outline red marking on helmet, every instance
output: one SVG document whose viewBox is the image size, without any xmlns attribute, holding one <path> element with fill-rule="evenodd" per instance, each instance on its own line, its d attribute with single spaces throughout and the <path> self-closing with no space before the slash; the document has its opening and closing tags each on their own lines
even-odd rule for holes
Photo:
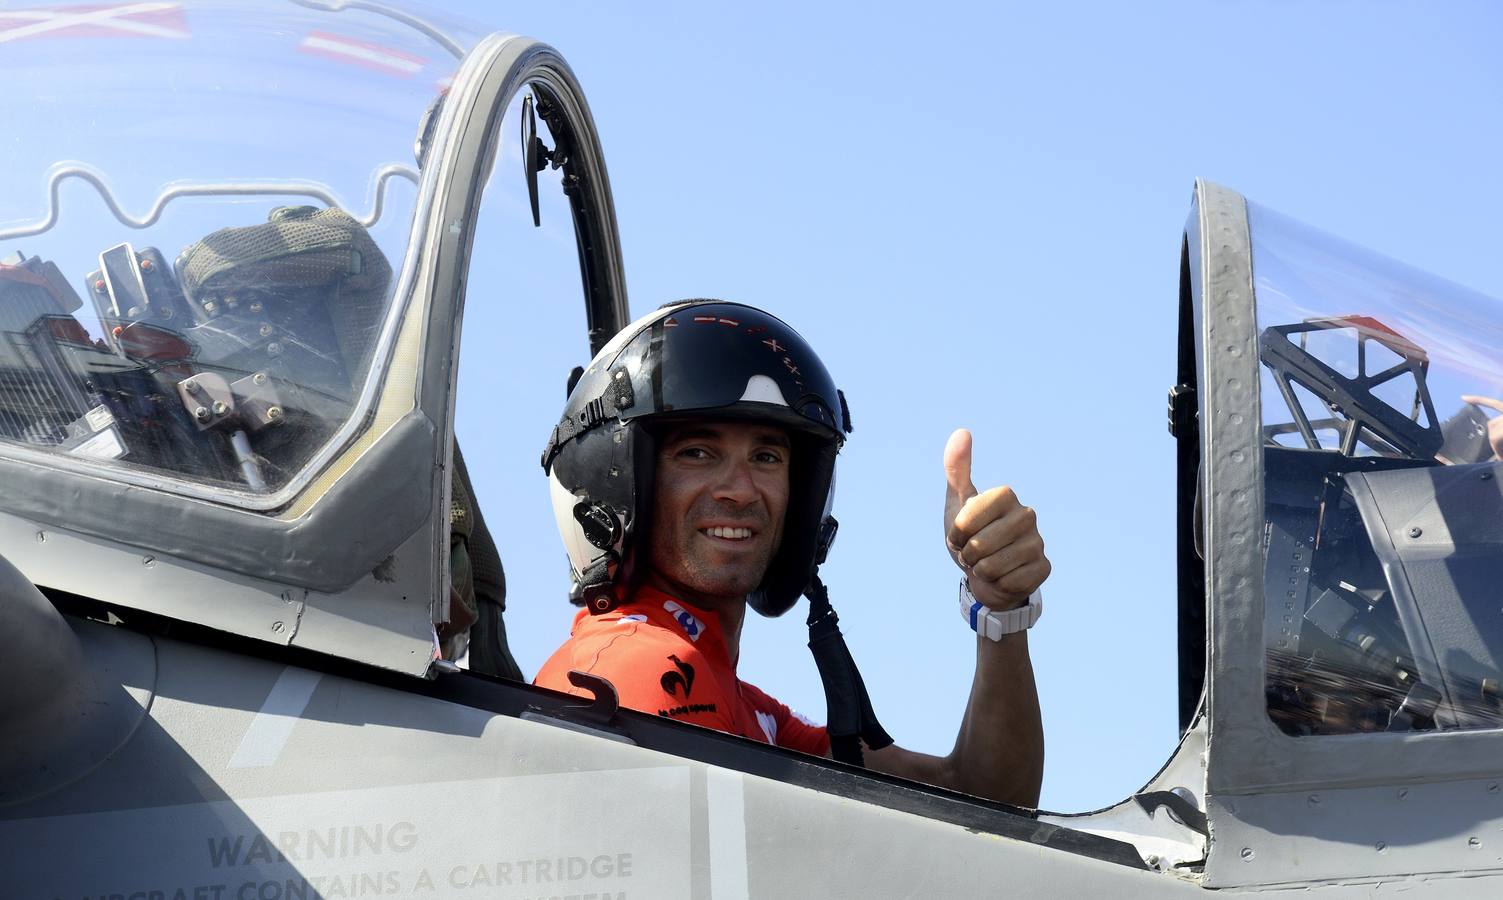
<svg viewBox="0 0 1503 900">
<path fill-rule="evenodd" d="M 679 324 L 676 320 L 672 318 L 668 318 L 663 322 L 664 327 L 674 327 Z"/>
<path fill-rule="evenodd" d="M 769 347 L 773 352 L 778 353 L 784 352 L 786 348 L 781 345 L 774 339 L 768 339 L 761 342 L 765 345 Z"/>
<path fill-rule="evenodd" d="M 720 318 L 718 323 L 725 325 L 735 327 L 739 326 L 739 322 L 737 321 L 726 318 Z"/>
<path fill-rule="evenodd" d="M 693 320 L 696 323 L 714 323 L 717 321 L 717 317 L 713 316 L 695 316 Z"/>
<path fill-rule="evenodd" d="M 792 361 L 789 357 L 784 357 L 783 362 L 790 372 L 792 374 L 796 376 L 801 374 L 797 366 Z"/>
</svg>

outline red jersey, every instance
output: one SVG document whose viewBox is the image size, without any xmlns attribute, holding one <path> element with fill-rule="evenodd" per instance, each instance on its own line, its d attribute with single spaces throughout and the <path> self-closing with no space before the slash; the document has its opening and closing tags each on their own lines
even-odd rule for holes
<svg viewBox="0 0 1503 900">
<path fill-rule="evenodd" d="M 545 663 L 533 682 L 540 686 L 577 695 L 589 694 L 567 682 L 567 672 L 577 669 L 606 679 L 616 688 L 621 705 L 819 756 L 828 755 L 829 741 L 825 728 L 809 721 L 752 685 L 738 679 L 731 662 L 717 615 L 690 605 L 654 589 L 642 587 L 632 601 L 598 616 L 581 610 L 575 618 L 570 638 Z"/>
</svg>

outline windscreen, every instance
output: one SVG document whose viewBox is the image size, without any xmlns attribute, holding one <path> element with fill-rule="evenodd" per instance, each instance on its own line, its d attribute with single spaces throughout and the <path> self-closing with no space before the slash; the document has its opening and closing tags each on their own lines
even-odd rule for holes
<svg viewBox="0 0 1503 900">
<path fill-rule="evenodd" d="M 412 231 L 421 175 L 416 152 L 474 31 L 423 12 L 389 13 L 379 4 L 241 2 L 205 5 L 165 2 L 0 9 L 0 111 L 8 137 L 0 146 L 7 187 L 0 195 L 0 452 L 88 467 L 161 486 L 269 494 L 288 486 L 328 446 L 355 433 L 379 386 L 407 278 L 417 257 Z"/>
<path fill-rule="evenodd" d="M 1493 727 L 1503 724 L 1503 607 L 1503 496 L 1499 455 L 1503 440 L 1503 304 L 1332 237 L 1249 203 L 1258 322 L 1265 471 L 1265 624 L 1268 714 L 1286 733 L 1298 735 Z"/>
</svg>

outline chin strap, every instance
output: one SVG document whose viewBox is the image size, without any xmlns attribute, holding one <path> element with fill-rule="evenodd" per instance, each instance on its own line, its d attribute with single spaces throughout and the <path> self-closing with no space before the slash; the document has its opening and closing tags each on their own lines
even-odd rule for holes
<svg viewBox="0 0 1503 900">
<path fill-rule="evenodd" d="M 809 645 L 822 680 L 827 702 L 827 727 L 833 759 L 863 767 L 862 743 L 874 751 L 894 743 L 877 720 L 861 677 L 838 626 L 838 618 L 829 601 L 827 589 L 815 574 L 805 592 L 810 602 L 809 626 Z"/>
</svg>

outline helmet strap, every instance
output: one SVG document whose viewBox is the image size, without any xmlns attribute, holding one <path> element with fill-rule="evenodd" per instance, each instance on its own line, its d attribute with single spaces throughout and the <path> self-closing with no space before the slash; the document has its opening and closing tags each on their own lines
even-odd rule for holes
<svg viewBox="0 0 1503 900">
<path fill-rule="evenodd" d="M 809 645 L 822 680 L 827 702 L 827 728 L 833 758 L 840 762 L 864 767 L 862 743 L 874 750 L 889 746 L 894 742 L 877 720 L 860 674 L 838 626 L 838 618 L 829 601 L 828 592 L 816 572 L 804 592 L 810 601 L 809 626 Z"/>
<path fill-rule="evenodd" d="M 607 613 L 616 608 L 619 604 L 611 568 L 619 562 L 616 554 L 611 552 L 592 563 L 582 574 L 579 589 L 586 608 L 592 616 Z"/>
</svg>

